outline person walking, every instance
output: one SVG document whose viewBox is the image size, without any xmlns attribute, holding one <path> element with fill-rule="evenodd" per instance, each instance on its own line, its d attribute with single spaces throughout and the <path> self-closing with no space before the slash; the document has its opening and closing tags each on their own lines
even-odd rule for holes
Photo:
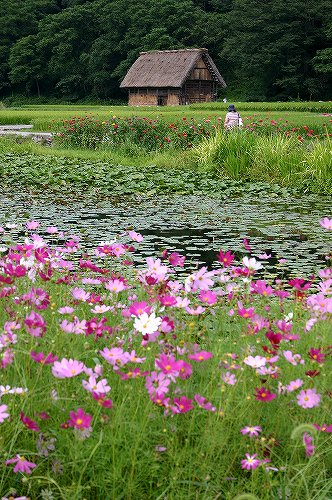
<svg viewBox="0 0 332 500">
<path fill-rule="evenodd" d="M 228 108 L 228 111 L 226 115 L 224 123 L 224 127 L 226 130 L 230 130 L 234 128 L 239 128 L 242 124 L 242 120 L 234 105 L 235 104 L 230 104 Z"/>
</svg>

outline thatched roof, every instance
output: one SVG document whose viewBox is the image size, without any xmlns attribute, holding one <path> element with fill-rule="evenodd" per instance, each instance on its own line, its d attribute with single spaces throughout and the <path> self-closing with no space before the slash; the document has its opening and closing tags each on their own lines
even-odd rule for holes
<svg viewBox="0 0 332 500">
<path fill-rule="evenodd" d="M 222 86 L 226 88 L 226 84 L 208 53 L 208 50 L 204 48 L 199 49 L 188 49 L 157 51 L 141 52 L 138 58 L 131 67 L 120 85 L 121 88 L 158 87 L 172 87 L 179 88 L 183 85 L 199 58 L 203 58 L 214 80 Z"/>
</svg>

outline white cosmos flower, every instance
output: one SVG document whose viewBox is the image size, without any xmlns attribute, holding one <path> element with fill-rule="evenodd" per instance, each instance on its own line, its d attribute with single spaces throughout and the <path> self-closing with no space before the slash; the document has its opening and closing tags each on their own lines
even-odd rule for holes
<svg viewBox="0 0 332 500">
<path fill-rule="evenodd" d="M 262 264 L 259 262 L 254 258 L 249 258 L 246 256 L 245 256 L 242 261 L 243 265 L 247 268 L 253 270 L 258 270 L 262 268 Z"/>
<path fill-rule="evenodd" d="M 157 331 L 159 326 L 160 326 L 162 321 L 160 317 L 156 317 L 154 312 L 150 316 L 146 313 L 144 313 L 135 318 L 134 324 L 134 328 L 143 334 L 152 334 Z"/>
</svg>

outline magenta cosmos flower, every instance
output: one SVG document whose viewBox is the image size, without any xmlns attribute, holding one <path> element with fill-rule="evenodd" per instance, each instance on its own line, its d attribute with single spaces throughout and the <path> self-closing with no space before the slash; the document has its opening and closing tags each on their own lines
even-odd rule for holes
<svg viewBox="0 0 332 500">
<path fill-rule="evenodd" d="M 251 469 L 254 470 L 261 464 L 261 461 L 255 457 L 257 457 L 257 454 L 253 454 L 252 457 L 250 454 L 246 453 L 246 459 L 241 460 L 241 465 L 242 469 L 251 470 Z"/>
<path fill-rule="evenodd" d="M 80 408 L 79 407 L 76 413 L 74 411 L 70 411 L 70 418 L 67 423 L 69 427 L 73 427 L 77 429 L 84 429 L 89 428 L 92 420 L 92 416 L 84 412 L 84 410 Z"/>
<path fill-rule="evenodd" d="M 32 430 L 39 433 L 40 429 L 35 421 L 32 420 L 24 414 L 25 413 L 21 411 L 20 414 L 20 419 L 27 429 Z"/>
<path fill-rule="evenodd" d="M 247 426 L 240 430 L 242 435 L 244 435 L 248 434 L 250 436 L 248 437 L 258 436 L 262 429 L 260 426 Z"/>
<path fill-rule="evenodd" d="M 58 360 L 58 356 L 54 356 L 51 352 L 46 355 L 42 352 L 38 352 L 32 351 L 30 352 L 30 356 L 35 362 L 43 364 L 51 364 Z"/>
<path fill-rule="evenodd" d="M 321 397 L 320 394 L 316 393 L 316 389 L 308 389 L 306 390 L 302 390 L 297 397 L 297 404 L 303 408 L 312 408 L 319 405 Z"/>
<path fill-rule="evenodd" d="M 28 474 L 31 474 L 31 470 L 36 467 L 36 464 L 31 462 L 27 461 L 24 456 L 16 455 L 17 456 L 13 458 L 6 461 L 6 465 L 14 463 L 16 464 L 13 470 L 14 473 L 20 472 Z"/>
<path fill-rule="evenodd" d="M 255 388 L 255 399 L 260 401 L 267 402 L 271 401 L 276 398 L 276 394 L 272 393 L 267 389 L 264 387 L 259 388 Z"/>
</svg>

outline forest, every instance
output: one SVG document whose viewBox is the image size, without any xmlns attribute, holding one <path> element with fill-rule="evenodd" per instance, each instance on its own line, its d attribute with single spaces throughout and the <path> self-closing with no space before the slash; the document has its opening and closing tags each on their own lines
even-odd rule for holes
<svg viewBox="0 0 332 500">
<path fill-rule="evenodd" d="M 287 2 L 280 0 L 191 0 L 144 0 L 2 0 L 0 16 L 0 99 L 5 102 L 19 96 L 72 101 L 87 100 L 126 101 L 126 92 L 119 89 L 120 82 L 141 51 L 202 47 L 206 47 L 228 86 L 218 96 L 247 101 L 330 100 L 332 96 L 332 10 L 329 0 Z"/>
</svg>

